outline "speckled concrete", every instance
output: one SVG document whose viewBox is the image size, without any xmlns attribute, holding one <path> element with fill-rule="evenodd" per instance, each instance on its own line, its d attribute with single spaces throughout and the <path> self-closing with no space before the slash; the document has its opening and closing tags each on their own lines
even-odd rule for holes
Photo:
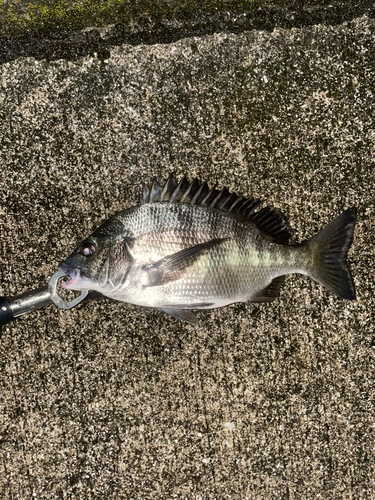
<svg viewBox="0 0 375 500">
<path fill-rule="evenodd" d="M 200 328 L 192 328 L 160 312 L 107 301 L 86 303 L 66 312 L 50 307 L 23 318 L 4 328 L 0 348 L 0 495 L 2 499 L 304 499 L 370 499 L 375 497 L 374 421 L 374 242 L 375 62 L 375 21 L 363 16 L 347 24 L 195 37 L 165 45 L 113 46 L 106 61 L 90 56 L 73 61 L 20 58 L 0 66 L 0 259 L 1 295 L 12 295 L 45 283 L 74 246 L 110 214 L 137 201 L 140 184 L 156 175 L 165 178 L 171 169 L 268 200 L 288 216 L 297 242 L 311 236 L 345 208 L 358 206 L 358 221 L 349 260 L 357 289 L 357 301 L 343 301 L 302 276 L 288 277 L 279 299 L 272 304 L 238 305 L 199 314 Z"/>
</svg>

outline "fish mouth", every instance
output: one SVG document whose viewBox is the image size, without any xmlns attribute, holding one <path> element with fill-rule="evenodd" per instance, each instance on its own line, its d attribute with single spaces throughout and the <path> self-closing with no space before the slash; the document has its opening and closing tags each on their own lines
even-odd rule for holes
<svg viewBox="0 0 375 500">
<path fill-rule="evenodd" d="M 80 290 L 81 288 L 79 285 L 81 278 L 79 271 L 70 268 L 65 264 L 60 264 L 62 265 L 58 266 L 58 270 L 64 272 L 70 279 L 61 283 L 61 288 L 69 290 Z"/>
</svg>

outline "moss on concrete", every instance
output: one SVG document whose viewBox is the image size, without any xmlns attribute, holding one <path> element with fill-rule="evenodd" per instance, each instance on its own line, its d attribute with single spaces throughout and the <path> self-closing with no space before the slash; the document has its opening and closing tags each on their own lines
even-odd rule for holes
<svg viewBox="0 0 375 500">
<path fill-rule="evenodd" d="M 60 29 L 81 29 L 88 26 L 103 26 L 115 23 L 131 23 L 143 18 L 153 21 L 172 17 L 177 18 L 194 15 L 198 13 L 207 13 L 225 9 L 229 7 L 228 3 L 224 0 L 186 0 L 181 2 L 160 0 L 140 0 L 136 1 L 124 0 L 82 0 L 78 1 L 60 0 L 44 1 L 36 3 L 13 0 L 4 4 L 0 9 L 0 19 L 3 33 L 18 33 L 27 30 L 39 30 L 44 31 Z M 230 2 L 230 10 L 247 10 L 271 3 L 263 0 L 235 0 Z"/>
<path fill-rule="evenodd" d="M 297 0 L 133 0 L 36 0 L 32 1 L 24 0 L 3 0 L 0 10 L 0 34 L 5 35 L 15 35 L 31 31 L 42 32 L 61 30 L 77 30 L 92 26 L 101 27 L 117 23 L 130 24 L 145 20 L 152 22 L 169 19 L 190 19 L 194 16 L 222 12 L 254 12 L 263 8 L 273 8 L 278 9 L 286 7 L 297 12 L 302 8 L 313 9 L 326 8 L 328 3 L 324 0 L 304 0 L 303 5 Z M 352 6 L 359 16 L 363 8 L 364 0 L 359 0 Z M 339 1 L 336 5 L 328 6 L 331 12 L 339 11 L 342 7 Z"/>
</svg>

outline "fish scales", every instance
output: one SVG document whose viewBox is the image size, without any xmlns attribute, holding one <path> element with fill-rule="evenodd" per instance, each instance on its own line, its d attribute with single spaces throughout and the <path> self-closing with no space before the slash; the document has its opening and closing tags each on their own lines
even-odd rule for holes
<svg viewBox="0 0 375 500">
<path fill-rule="evenodd" d="M 292 273 L 306 274 L 344 298 L 354 299 L 354 285 L 345 259 L 353 236 L 356 209 L 348 209 L 312 239 L 299 245 L 286 245 L 291 230 L 286 220 L 274 207 L 265 207 L 259 210 L 260 200 L 242 198 L 226 190 L 211 189 L 195 180 L 191 184 L 184 178 L 178 185 L 172 174 L 163 187 L 155 180 L 149 191 L 144 189 L 142 203 L 116 214 L 103 224 L 73 252 L 60 267 L 72 278 L 62 286 L 66 288 L 95 290 L 108 297 L 142 306 L 156 307 L 180 319 L 196 324 L 196 318 L 190 310 L 220 307 L 236 302 L 271 301 L 277 297 L 285 275 Z"/>
<path fill-rule="evenodd" d="M 139 267 L 184 249 L 212 239 L 228 239 L 222 244 L 214 247 L 189 267 L 181 280 L 167 284 L 157 292 L 151 288 L 138 290 L 142 296 L 137 299 L 141 305 L 157 305 L 158 301 L 162 301 L 166 304 L 186 304 L 193 300 L 200 302 L 204 299 L 210 302 L 226 304 L 239 300 L 251 300 L 252 294 L 261 290 L 280 273 L 297 272 L 295 257 L 295 252 L 290 253 L 290 249 L 275 244 L 261 234 L 257 228 L 248 220 L 231 213 L 226 213 L 214 208 L 191 205 L 173 204 L 167 202 L 153 205 L 141 205 L 129 215 L 118 215 L 125 227 L 134 227 L 131 237 L 135 241 L 132 250 L 137 265 L 134 272 L 135 278 Z M 115 298 L 125 297 L 123 290 Z M 127 302 L 133 298 L 128 296 Z"/>
</svg>

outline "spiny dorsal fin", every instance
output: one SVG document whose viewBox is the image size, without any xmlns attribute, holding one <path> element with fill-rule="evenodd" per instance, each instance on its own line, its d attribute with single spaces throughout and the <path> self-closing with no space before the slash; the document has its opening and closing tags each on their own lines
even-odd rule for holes
<svg viewBox="0 0 375 500">
<path fill-rule="evenodd" d="M 172 174 L 171 173 L 161 193 L 160 194 L 160 200 L 165 201 L 170 201 L 171 196 L 174 192 L 177 186 L 177 184 L 174 178 L 174 175 Z"/>
<path fill-rule="evenodd" d="M 197 177 L 190 183 L 185 176 L 177 183 L 172 172 L 165 185 L 161 186 L 155 177 L 150 189 L 143 187 L 141 203 L 168 202 L 207 206 L 238 214 L 246 217 L 250 220 L 263 232 L 275 240 L 275 242 L 285 244 L 288 240 L 291 233 L 289 225 L 286 219 L 278 210 L 273 207 L 267 206 L 256 212 L 254 211 L 262 202 L 261 200 L 252 198 L 246 198 L 235 193 L 230 193 L 226 187 L 221 190 L 214 188 L 209 188 L 206 182 L 200 184 Z"/>
<path fill-rule="evenodd" d="M 154 177 L 153 181 L 149 194 L 149 202 L 151 203 L 157 201 L 159 201 L 161 192 L 162 192 L 162 188 L 157 179 L 155 178 Z"/>
</svg>

